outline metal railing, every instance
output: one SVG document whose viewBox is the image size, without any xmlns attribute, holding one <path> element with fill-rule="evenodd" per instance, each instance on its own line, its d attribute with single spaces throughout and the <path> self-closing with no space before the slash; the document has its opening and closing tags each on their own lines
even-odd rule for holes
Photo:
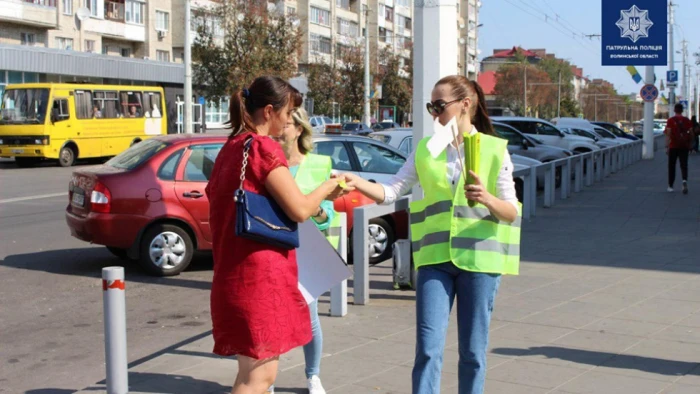
<svg viewBox="0 0 700 394">
<path fill-rule="evenodd" d="M 529 219 L 535 216 L 538 207 L 537 178 L 538 174 L 544 174 L 544 192 L 542 208 L 552 208 L 556 201 L 556 176 L 557 168 L 561 168 L 561 184 L 559 188 L 559 199 L 568 199 L 572 194 L 581 192 L 585 187 L 601 181 L 606 177 L 623 169 L 642 159 L 644 140 L 637 140 L 629 143 L 556 160 L 513 172 L 513 177 L 523 179 L 523 219 Z M 408 211 L 411 196 L 406 196 L 389 205 L 380 205 L 372 204 L 354 208 L 353 254 L 354 274 L 354 305 L 366 305 L 370 298 L 369 263 L 369 235 L 368 226 L 371 219 L 400 211 Z M 662 150 L 664 146 L 664 135 L 654 137 L 654 151 Z"/>
</svg>

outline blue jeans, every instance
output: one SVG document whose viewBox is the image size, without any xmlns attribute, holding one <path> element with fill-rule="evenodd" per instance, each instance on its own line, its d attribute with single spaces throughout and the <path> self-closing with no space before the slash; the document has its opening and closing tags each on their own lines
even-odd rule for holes
<svg viewBox="0 0 700 394">
<path fill-rule="evenodd" d="M 463 271 L 450 262 L 441 264 L 419 267 L 418 272 L 416 299 L 417 335 L 415 363 L 412 374 L 413 394 L 440 394 L 441 373 L 446 336 L 451 309 L 456 295 L 457 299 L 457 310 L 459 353 L 458 376 L 459 383 L 458 394 L 479 394 L 483 392 L 486 373 L 486 354 L 491 314 L 501 275 Z"/>
<path fill-rule="evenodd" d="M 307 379 L 315 375 L 318 376 L 320 373 L 320 363 L 322 355 L 323 336 L 318 313 L 318 301 L 316 300 L 309 304 L 309 309 L 311 317 L 312 339 L 310 342 L 303 347 L 306 366 L 305 370 Z"/>
</svg>

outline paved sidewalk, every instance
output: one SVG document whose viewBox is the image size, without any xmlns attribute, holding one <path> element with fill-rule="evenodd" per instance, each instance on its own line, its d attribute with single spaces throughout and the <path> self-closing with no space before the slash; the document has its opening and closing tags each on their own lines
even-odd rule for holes
<svg viewBox="0 0 700 394">
<path fill-rule="evenodd" d="M 665 192 L 666 157 L 658 152 L 655 161 L 637 163 L 549 209 L 538 208 L 536 217 L 523 225 L 522 275 L 503 278 L 492 321 L 487 394 L 551 393 L 700 393 L 700 156 L 690 157 L 690 195 Z M 329 393 L 410 393 L 410 376 L 415 343 L 414 292 L 390 290 L 391 266 L 387 263 L 372 269 L 372 300 L 370 306 L 349 306 L 348 317 L 328 318 L 328 298 L 320 300 L 325 344 L 321 378 Z M 208 332 L 145 359 L 132 362 L 130 377 L 131 393 L 228 393 L 236 372 L 236 361 L 218 358 L 211 354 L 212 342 Z M 303 356 L 299 348 L 282 357 L 277 393 L 306 393 Z M 454 315 L 449 329 L 442 384 L 444 393 L 457 393 L 457 335 Z M 86 388 L 84 394 L 104 391 L 104 382 Z"/>
</svg>

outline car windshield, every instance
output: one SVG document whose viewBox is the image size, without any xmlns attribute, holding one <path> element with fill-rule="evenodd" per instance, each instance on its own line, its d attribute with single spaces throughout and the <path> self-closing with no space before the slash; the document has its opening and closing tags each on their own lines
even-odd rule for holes
<svg viewBox="0 0 700 394">
<path fill-rule="evenodd" d="M 136 144 L 108 161 L 107 161 L 106 165 L 116 168 L 130 170 L 134 169 L 152 157 L 157 153 L 169 145 L 169 144 L 163 141 L 155 139 L 150 139 Z"/>
<path fill-rule="evenodd" d="M 4 92 L 0 109 L 0 124 L 41 124 L 45 123 L 48 106 L 49 89 L 39 88 L 34 89 L 9 89 Z"/>
<path fill-rule="evenodd" d="M 323 119 L 325 123 L 326 124 L 330 124 L 334 123 L 332 119 L 327 117 L 324 117 Z"/>
<path fill-rule="evenodd" d="M 613 139 L 616 138 L 614 134 L 610 133 L 609 131 L 605 129 L 600 127 L 596 127 L 595 130 L 595 132 L 605 138 L 609 138 Z"/>
</svg>

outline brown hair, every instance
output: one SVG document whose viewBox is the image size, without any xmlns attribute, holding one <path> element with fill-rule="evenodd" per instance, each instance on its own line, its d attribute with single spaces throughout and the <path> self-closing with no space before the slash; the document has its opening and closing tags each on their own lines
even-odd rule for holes
<svg viewBox="0 0 700 394">
<path fill-rule="evenodd" d="M 272 105 L 274 111 L 281 111 L 291 100 L 296 108 L 302 104 L 302 97 L 298 90 L 282 79 L 274 76 L 260 76 L 254 80 L 250 86 L 242 89 L 232 95 L 230 102 L 230 119 L 227 126 L 233 130 L 230 136 L 232 137 L 246 131 L 255 131 L 256 129 L 252 117 L 256 111 L 265 107 L 268 105 Z"/>
<path fill-rule="evenodd" d="M 296 127 L 302 127 L 302 131 L 297 141 L 299 150 L 302 155 L 306 155 L 313 150 L 313 130 L 309 122 L 309 118 L 307 113 L 305 109 L 301 107 L 297 107 L 292 113 L 292 117 L 294 121 Z"/>
<path fill-rule="evenodd" d="M 461 99 L 470 98 L 472 103 L 469 110 L 471 122 L 479 132 L 490 135 L 496 135 L 492 124 L 487 112 L 484 93 L 478 82 L 468 80 L 467 78 L 461 75 L 452 75 L 443 78 L 435 84 L 436 87 L 444 84 L 449 85 L 455 98 Z"/>
</svg>

